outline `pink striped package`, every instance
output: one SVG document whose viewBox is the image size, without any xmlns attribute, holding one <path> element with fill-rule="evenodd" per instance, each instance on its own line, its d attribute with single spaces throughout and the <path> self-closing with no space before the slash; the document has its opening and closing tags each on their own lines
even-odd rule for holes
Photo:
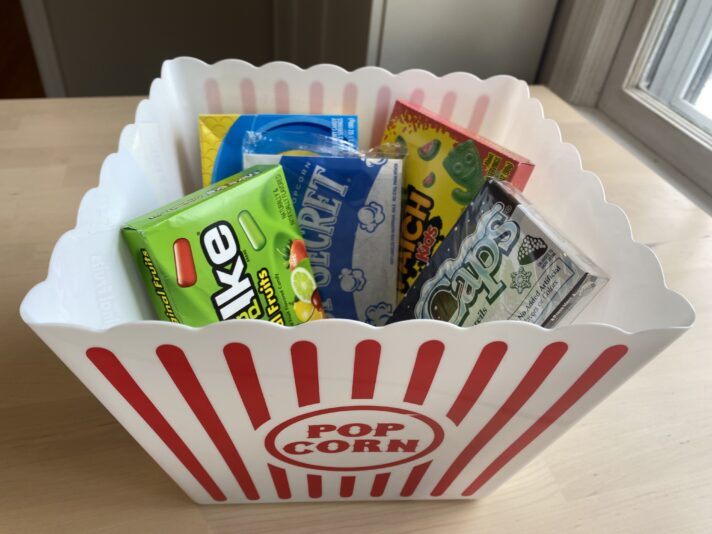
<svg viewBox="0 0 712 534">
<path fill-rule="evenodd" d="M 605 201 L 599 178 L 582 169 L 576 149 L 562 142 L 556 125 L 543 117 L 540 103 L 530 97 L 526 83 L 504 76 L 481 80 L 462 72 L 438 78 L 419 69 L 394 75 L 375 67 L 350 73 L 329 64 L 303 70 L 283 62 L 257 67 L 233 59 L 210 65 L 186 57 L 166 62 L 147 99 L 138 106 L 135 122 L 122 131 L 118 151 L 105 159 L 98 187 L 87 193 L 81 204 L 76 227 L 61 238 L 53 251 L 47 279 L 32 289 L 21 305 L 22 317 L 190 497 L 198 503 L 276 502 L 346 500 L 479 498 L 490 493 L 692 325 L 695 314 L 686 299 L 666 288 L 658 260 L 648 248 L 632 240 L 629 223 L 621 210 Z M 201 112 L 358 114 L 362 149 L 379 141 L 394 102 L 398 98 L 421 104 L 459 125 L 526 155 L 536 164 L 527 186 L 527 195 L 546 219 L 611 276 L 611 280 L 571 326 L 546 329 L 526 323 L 497 321 L 464 328 L 437 321 L 407 321 L 380 328 L 349 320 L 326 320 L 291 328 L 258 321 L 228 321 L 199 328 L 154 321 L 138 280 L 119 242 L 119 228 L 127 220 L 198 188 L 201 180 L 196 118 Z"/>
</svg>

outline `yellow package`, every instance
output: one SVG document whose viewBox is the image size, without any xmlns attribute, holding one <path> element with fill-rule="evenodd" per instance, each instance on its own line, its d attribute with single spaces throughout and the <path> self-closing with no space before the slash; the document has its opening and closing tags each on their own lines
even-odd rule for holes
<svg viewBox="0 0 712 534">
<path fill-rule="evenodd" d="M 201 159 L 202 181 L 204 187 L 210 185 L 215 161 L 222 141 L 231 127 L 240 115 L 234 114 L 216 114 L 212 115 L 199 115 L 199 132 Z"/>
</svg>

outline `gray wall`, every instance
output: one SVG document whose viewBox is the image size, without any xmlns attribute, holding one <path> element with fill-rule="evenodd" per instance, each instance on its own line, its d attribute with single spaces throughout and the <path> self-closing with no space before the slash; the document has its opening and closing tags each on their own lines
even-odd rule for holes
<svg viewBox="0 0 712 534">
<path fill-rule="evenodd" d="M 22 0 L 45 90 L 48 96 L 76 96 L 146 94 L 151 80 L 159 74 L 162 60 L 187 54 L 211 62 L 225 58 L 241 58 L 258 65 L 272 60 L 287 60 L 304 67 L 325 62 L 337 64 L 353 70 L 370 62 L 396 72 L 409 68 L 422 68 L 440 74 L 456 71 L 467 71 L 485 77 L 506 72 L 533 83 L 558 0 L 118 0 Z"/>
<path fill-rule="evenodd" d="M 158 77 L 162 60 L 187 54 L 211 62 L 225 58 L 240 58 L 259 65 L 274 60 L 292 61 L 304 67 L 323 62 L 337 63 L 351 70 L 365 64 L 371 0 L 352 0 L 345 2 L 320 0 L 22 0 L 37 56 L 48 57 L 55 67 L 48 70 L 68 96 L 145 94 L 153 77 Z M 62 96 L 50 89 L 47 96 Z M 49 62 L 39 60 L 41 70 Z"/>
</svg>

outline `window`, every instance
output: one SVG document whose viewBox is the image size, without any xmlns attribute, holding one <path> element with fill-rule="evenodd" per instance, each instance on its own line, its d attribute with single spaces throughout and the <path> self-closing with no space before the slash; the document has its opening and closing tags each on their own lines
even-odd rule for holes
<svg viewBox="0 0 712 534">
<path fill-rule="evenodd" d="M 639 61 L 643 62 L 638 87 L 644 90 L 697 127 L 701 128 L 708 134 L 712 134 L 712 82 L 710 78 L 712 66 L 712 2 L 701 0 L 679 0 L 672 2 L 663 2 L 656 16 L 659 20 L 651 19 L 650 28 L 660 27 L 660 31 L 653 33 L 649 43 L 644 43 L 641 51 L 650 50 L 647 54 L 641 53 Z"/>
<path fill-rule="evenodd" d="M 599 108 L 668 162 L 712 194 L 712 2 L 708 0 L 636 0 L 598 104 Z"/>
</svg>

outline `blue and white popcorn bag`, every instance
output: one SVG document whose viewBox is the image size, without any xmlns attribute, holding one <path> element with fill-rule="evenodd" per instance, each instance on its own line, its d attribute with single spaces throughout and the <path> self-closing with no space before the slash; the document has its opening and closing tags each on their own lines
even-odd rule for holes
<svg viewBox="0 0 712 534">
<path fill-rule="evenodd" d="M 283 168 L 314 273 L 327 317 L 354 319 L 377 325 L 384 325 L 392 314 L 397 304 L 397 256 L 399 235 L 403 160 L 397 159 L 373 158 L 354 156 L 287 156 L 244 153 L 244 168 L 259 164 L 280 163 Z"/>
</svg>

